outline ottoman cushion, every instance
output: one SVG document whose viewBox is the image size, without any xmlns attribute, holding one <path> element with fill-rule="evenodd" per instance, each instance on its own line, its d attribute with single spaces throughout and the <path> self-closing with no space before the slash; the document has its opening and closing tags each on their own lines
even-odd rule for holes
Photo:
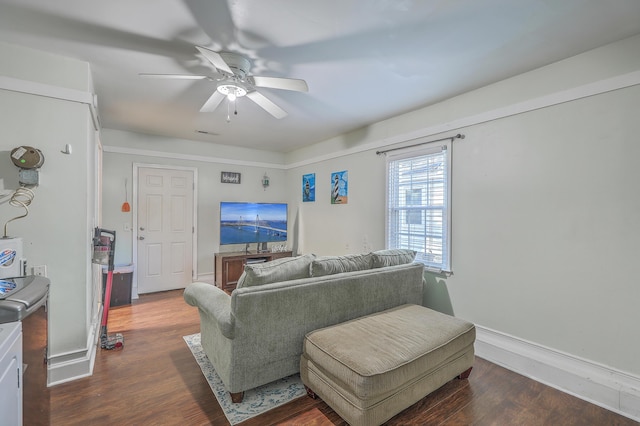
<svg viewBox="0 0 640 426">
<path fill-rule="evenodd" d="M 301 366 L 303 381 L 343 417 L 352 415 L 344 412 L 344 406 L 351 406 L 361 415 L 371 408 L 378 407 L 387 419 L 398 413 L 397 408 L 382 407 L 385 399 L 393 400 L 392 405 L 404 409 L 470 367 L 473 362 L 473 344 L 475 340 L 475 328 L 472 323 L 416 305 L 406 305 L 309 333 L 305 338 Z M 339 396 L 341 409 L 337 409 L 329 402 L 334 396 L 325 395 L 335 391 Z M 317 390 L 304 381 L 311 375 L 312 379 L 322 381 Z M 405 390 L 409 398 L 402 402 L 402 395 Z M 351 423 L 359 423 L 352 419 L 344 418 Z"/>
</svg>

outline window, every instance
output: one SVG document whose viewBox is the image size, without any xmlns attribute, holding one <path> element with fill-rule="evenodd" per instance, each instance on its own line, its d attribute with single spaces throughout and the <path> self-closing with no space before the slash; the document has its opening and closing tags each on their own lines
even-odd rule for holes
<svg viewBox="0 0 640 426">
<path fill-rule="evenodd" d="M 413 249 L 417 252 L 416 259 L 430 269 L 450 272 L 450 153 L 451 143 L 392 155 L 388 153 L 387 216 L 387 248 Z"/>
</svg>

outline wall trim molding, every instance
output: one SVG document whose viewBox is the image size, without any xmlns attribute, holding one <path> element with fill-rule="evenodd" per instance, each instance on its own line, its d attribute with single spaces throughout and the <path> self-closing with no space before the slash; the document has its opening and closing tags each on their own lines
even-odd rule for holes
<svg viewBox="0 0 640 426">
<path fill-rule="evenodd" d="M 526 100 L 477 114 L 467 116 L 447 122 L 431 126 L 361 145 L 348 149 L 287 164 L 288 169 L 304 166 L 366 151 L 392 147 L 397 144 L 400 148 L 403 144 L 412 143 L 420 139 L 434 136 L 446 132 L 459 130 L 463 128 L 488 122 L 552 106 L 633 86 L 640 85 L 640 70 L 597 81 L 572 88 Z"/>
<path fill-rule="evenodd" d="M 87 377 L 92 375 L 96 357 L 99 337 L 100 322 L 93 322 L 87 340 L 87 346 L 76 351 L 62 353 L 49 356 L 48 363 L 47 386 L 49 387 Z M 100 314 L 97 318 L 102 318 L 102 309 L 100 309 Z"/>
<path fill-rule="evenodd" d="M 487 328 L 476 325 L 477 336 L 475 346 L 476 356 L 484 359 L 527 377 L 634 420 L 640 422 L 640 377 L 559 351 Z"/>
<path fill-rule="evenodd" d="M 47 97 L 62 100 L 88 104 L 93 103 L 93 95 L 89 92 L 57 86 L 26 80 L 19 79 L 6 76 L 0 76 L 0 89 Z"/>
<path fill-rule="evenodd" d="M 0 75 L 0 89 L 56 99 L 66 101 L 79 103 L 87 105 L 89 108 L 95 130 L 99 131 L 101 127 L 97 109 L 97 104 L 96 95 L 89 92 L 25 80 L 4 76 Z"/>
<path fill-rule="evenodd" d="M 201 155 L 183 154 L 171 152 L 157 151 L 122 147 L 105 145 L 102 150 L 105 152 L 150 157 L 174 159 L 210 163 L 217 163 L 227 165 L 247 166 L 252 167 L 278 169 L 288 169 L 285 165 L 274 163 L 267 163 L 223 158 L 219 157 L 210 157 Z"/>
<path fill-rule="evenodd" d="M 335 151 L 296 162 L 280 164 L 276 163 L 267 163 L 185 154 L 104 145 L 104 152 L 184 160 L 232 165 L 288 170 L 363 152 L 413 143 L 421 139 L 434 136 L 445 132 L 452 131 L 548 107 L 634 86 L 640 84 L 640 70 L 628 73 L 585 84 L 572 88 L 537 97 L 477 114 L 470 115 L 447 122 L 426 127 L 413 131 L 374 141 L 347 149 Z"/>
</svg>

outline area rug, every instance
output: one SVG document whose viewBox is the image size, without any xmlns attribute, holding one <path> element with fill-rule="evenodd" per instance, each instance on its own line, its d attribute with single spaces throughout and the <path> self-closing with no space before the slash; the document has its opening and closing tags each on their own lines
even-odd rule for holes
<svg viewBox="0 0 640 426">
<path fill-rule="evenodd" d="M 236 404 L 232 403 L 230 395 L 225 389 L 222 382 L 203 350 L 201 344 L 200 333 L 183 337 L 200 367 L 223 411 L 230 424 L 234 425 L 284 404 L 296 398 L 307 394 L 298 374 L 290 376 L 245 392 L 243 402 Z"/>
</svg>

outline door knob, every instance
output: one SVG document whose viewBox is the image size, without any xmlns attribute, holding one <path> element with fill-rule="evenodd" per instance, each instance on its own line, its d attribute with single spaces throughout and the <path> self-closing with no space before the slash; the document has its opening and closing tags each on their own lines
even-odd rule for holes
<svg viewBox="0 0 640 426">
<path fill-rule="evenodd" d="M 145 228 L 143 227 L 138 228 L 142 231 L 144 231 Z"/>
<path fill-rule="evenodd" d="M 139 240 L 143 240 L 146 239 L 142 236 L 139 236 L 138 238 Z"/>
</svg>

